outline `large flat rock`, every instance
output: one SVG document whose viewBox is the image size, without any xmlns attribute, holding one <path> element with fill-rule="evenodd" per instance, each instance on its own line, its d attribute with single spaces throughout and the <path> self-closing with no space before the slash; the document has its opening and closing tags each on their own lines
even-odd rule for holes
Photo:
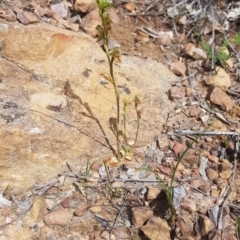
<svg viewBox="0 0 240 240">
<path fill-rule="evenodd" d="M 108 67 L 105 54 L 95 40 L 84 34 L 79 34 L 46 25 L 38 25 L 22 26 L 17 24 L 1 23 L 0 32 L 0 123 L 1 127 L 0 134 L 0 178 L 0 189 L 14 182 L 16 191 L 28 188 L 37 182 L 47 181 L 66 169 L 66 162 L 79 169 L 79 165 L 85 165 L 87 160 L 102 159 L 112 155 L 111 148 L 115 148 L 115 138 L 110 128 L 110 118 L 116 116 L 116 108 L 114 92 L 112 86 L 102 81 L 101 73 L 108 73 Z M 142 101 L 143 114 L 138 141 L 137 148 L 142 148 L 151 142 L 155 135 L 159 134 L 163 123 L 171 107 L 166 92 L 169 87 L 169 82 L 177 79 L 162 63 L 147 59 L 142 59 L 122 56 L 122 64 L 115 64 L 115 74 L 122 91 L 123 96 L 138 94 Z M 129 136 L 134 137 L 136 121 L 134 109 L 129 109 L 128 114 Z M 67 80 L 78 99 L 65 94 L 64 86 Z"/>
</svg>

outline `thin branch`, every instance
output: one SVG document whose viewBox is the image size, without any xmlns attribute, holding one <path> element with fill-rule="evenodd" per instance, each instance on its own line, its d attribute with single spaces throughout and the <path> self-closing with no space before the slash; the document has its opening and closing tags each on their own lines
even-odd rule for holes
<svg viewBox="0 0 240 240">
<path fill-rule="evenodd" d="M 215 69 L 215 54 L 214 56 L 215 52 L 215 21 L 214 12 L 214 8 L 215 7 L 211 6 L 212 18 L 212 37 L 211 52 L 211 56 L 212 54 L 211 59 L 212 57 L 211 62 L 211 68 L 212 70 Z"/>
<path fill-rule="evenodd" d="M 203 135 L 224 135 L 239 136 L 240 134 L 240 133 L 235 132 L 231 132 L 217 131 L 219 132 L 211 131 L 207 131 L 202 134 Z M 202 133 L 198 131 L 184 130 L 176 130 L 175 133 L 177 135 L 199 135 Z"/>
</svg>

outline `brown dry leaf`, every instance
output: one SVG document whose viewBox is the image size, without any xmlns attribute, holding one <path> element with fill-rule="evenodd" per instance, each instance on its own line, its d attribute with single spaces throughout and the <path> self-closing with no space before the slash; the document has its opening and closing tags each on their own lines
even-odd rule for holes
<svg viewBox="0 0 240 240">
<path fill-rule="evenodd" d="M 213 29 L 213 25 L 212 21 L 210 21 L 208 20 L 204 26 L 203 33 L 205 35 L 211 33 Z M 217 22 L 215 20 L 214 29 L 215 30 L 216 30 L 220 32 L 224 31 L 223 30 L 222 26 Z"/>
<path fill-rule="evenodd" d="M 187 19 L 186 15 L 182 16 L 178 21 L 178 23 L 182 25 L 186 25 L 187 21 Z"/>
<path fill-rule="evenodd" d="M 172 42 L 176 44 L 177 43 L 182 43 L 185 38 L 185 33 L 181 33 L 183 34 L 178 34 L 178 38 L 176 37 L 175 36 L 172 40 Z"/>
<path fill-rule="evenodd" d="M 149 37 L 149 34 L 140 30 L 137 31 L 137 32 L 140 36 L 145 37 Z"/>
<path fill-rule="evenodd" d="M 129 2 L 124 5 L 125 9 L 126 9 L 131 12 L 133 12 L 135 10 L 136 4 L 133 2 Z"/>
</svg>

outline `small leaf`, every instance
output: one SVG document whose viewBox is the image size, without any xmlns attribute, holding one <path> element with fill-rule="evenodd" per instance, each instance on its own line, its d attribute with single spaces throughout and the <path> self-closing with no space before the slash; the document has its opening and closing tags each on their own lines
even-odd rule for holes
<svg viewBox="0 0 240 240">
<path fill-rule="evenodd" d="M 110 54 L 114 59 L 116 62 L 121 63 L 120 55 L 120 51 L 119 48 L 115 47 Z"/>
<path fill-rule="evenodd" d="M 237 218 L 237 222 L 238 236 L 238 240 L 240 237 L 240 217 Z"/>
<path fill-rule="evenodd" d="M 124 149 L 120 150 L 121 155 L 124 156 L 126 155 L 124 154 L 126 154 L 124 150 L 122 150 Z"/>
<path fill-rule="evenodd" d="M 97 28 L 98 34 L 97 42 L 101 41 L 103 39 L 104 35 L 104 30 L 102 26 L 98 25 L 97 24 L 96 30 Z"/>
<path fill-rule="evenodd" d="M 110 1 L 106 0 L 97 0 L 98 5 L 100 10 L 104 11 L 106 8 L 112 7 L 112 3 Z"/>
<path fill-rule="evenodd" d="M 128 106 L 127 105 L 131 104 L 131 98 L 128 96 L 124 98 L 123 101 L 124 106 Z"/>
<path fill-rule="evenodd" d="M 108 73 L 108 75 L 101 73 L 100 75 L 105 79 L 111 83 L 113 84 L 113 82 L 112 78 Z"/>
<path fill-rule="evenodd" d="M 139 98 L 138 95 L 135 95 L 134 99 L 135 105 L 135 109 L 138 105 L 139 104 L 141 103 Z"/>
</svg>

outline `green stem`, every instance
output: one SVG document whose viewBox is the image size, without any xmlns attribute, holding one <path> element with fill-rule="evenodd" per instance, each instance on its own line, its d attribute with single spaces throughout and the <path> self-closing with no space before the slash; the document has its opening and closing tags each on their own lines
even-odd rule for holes
<svg viewBox="0 0 240 240">
<path fill-rule="evenodd" d="M 139 131 L 140 123 L 140 118 L 138 118 L 137 121 L 137 129 L 135 138 L 134 143 L 134 148 L 137 141 Z"/>
<path fill-rule="evenodd" d="M 112 83 L 114 87 L 116 100 L 117 108 L 117 112 L 116 131 L 117 149 L 117 157 L 119 157 L 120 153 L 120 147 L 119 134 L 120 116 L 120 96 L 118 87 L 117 87 L 114 75 L 113 67 L 114 61 L 114 57 L 111 57 L 110 54 L 108 44 L 108 26 L 106 26 L 105 20 L 103 14 L 103 12 L 100 16 L 102 20 L 103 29 L 104 35 L 103 37 L 104 47 L 108 61 L 109 66 L 110 74 L 112 81 Z"/>
<path fill-rule="evenodd" d="M 117 147 L 117 154 L 118 156 L 116 157 L 121 157 L 119 156 L 120 154 L 120 148 L 119 133 L 120 117 L 120 95 L 119 90 L 116 84 L 116 81 L 114 75 L 113 68 L 114 58 L 112 57 L 110 61 L 110 73 L 112 80 L 115 92 L 116 101 L 117 109 L 117 113 L 116 130 Z"/>
<path fill-rule="evenodd" d="M 184 151 L 181 155 L 173 171 L 173 173 L 171 177 L 171 180 L 170 185 L 167 190 L 168 197 L 168 201 L 170 205 L 171 217 L 171 224 L 174 224 L 175 218 L 175 210 L 173 204 L 173 193 L 174 195 L 173 188 L 173 183 L 175 176 L 177 170 L 180 163 L 185 155 L 189 149 L 191 149 L 194 143 L 196 143 L 207 130 L 210 127 L 206 127 L 200 135 L 198 135 L 196 139 L 191 142 Z"/>
<path fill-rule="evenodd" d="M 110 180 L 109 172 L 105 162 L 103 162 L 105 170 L 107 175 L 108 187 L 108 191 L 110 195 L 111 199 L 112 197 L 112 189 L 111 185 Z"/>
</svg>

